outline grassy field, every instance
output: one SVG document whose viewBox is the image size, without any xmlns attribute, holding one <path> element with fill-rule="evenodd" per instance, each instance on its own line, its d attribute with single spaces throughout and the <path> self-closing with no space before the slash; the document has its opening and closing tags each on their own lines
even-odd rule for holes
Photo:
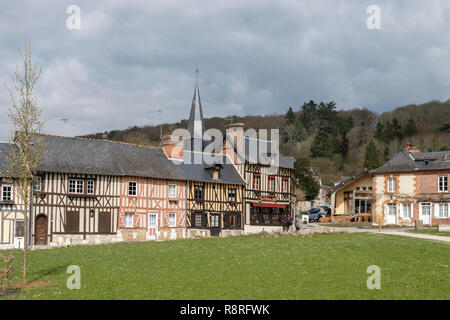
<svg viewBox="0 0 450 320">
<path fill-rule="evenodd" d="M 10 299 L 320 299 L 450 299 L 450 272 L 448 266 L 450 259 L 450 247 L 446 244 L 405 237 L 370 234 L 337 234 L 300 237 L 279 237 L 257 236 L 229 238 L 212 238 L 163 242 L 126 243 L 98 246 L 87 246 L 35 251 L 29 253 L 29 279 L 33 281 L 51 281 L 51 285 L 25 289 L 22 294 L 6 297 Z M 366 288 L 367 268 L 371 265 L 378 265 L 381 269 L 381 290 L 370 290 Z M 69 276 L 66 272 L 68 265 L 78 265 L 81 269 L 81 290 L 70 290 L 66 288 L 66 281 Z M 16 251 L 16 281 L 20 281 L 22 252 Z"/>
<path fill-rule="evenodd" d="M 411 233 L 424 234 L 434 235 L 443 236 L 450 236 L 450 232 L 440 232 L 436 229 L 424 229 L 420 230 L 406 230 Z"/>
</svg>

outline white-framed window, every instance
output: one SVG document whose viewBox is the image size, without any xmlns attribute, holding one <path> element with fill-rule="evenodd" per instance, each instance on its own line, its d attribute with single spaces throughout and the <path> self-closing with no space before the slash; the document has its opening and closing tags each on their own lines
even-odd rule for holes
<svg viewBox="0 0 450 320">
<path fill-rule="evenodd" d="M 137 182 L 133 181 L 131 181 L 129 182 L 128 191 L 128 195 L 131 196 L 137 196 Z"/>
<path fill-rule="evenodd" d="M 449 203 L 437 203 L 435 209 L 435 216 L 439 218 L 448 218 L 449 216 Z"/>
<path fill-rule="evenodd" d="M 130 228 L 134 226 L 133 219 L 133 213 L 125 213 L 125 227 L 126 227 Z"/>
<path fill-rule="evenodd" d="M 169 213 L 169 227 L 176 227 L 176 213 Z"/>
<path fill-rule="evenodd" d="M 408 219 L 412 218 L 412 204 L 410 203 L 403 203 L 401 206 L 402 212 L 401 210 L 402 216 L 402 218 L 408 218 Z"/>
<path fill-rule="evenodd" d="M 87 181 L 87 194 L 94 194 L 94 180 L 90 179 L 88 180 Z"/>
<path fill-rule="evenodd" d="M 33 184 L 33 191 L 42 191 L 42 177 L 40 176 L 36 176 Z"/>
<path fill-rule="evenodd" d="M 391 193 L 396 193 L 397 191 L 397 179 L 395 178 L 389 178 L 388 181 L 388 192 Z"/>
<path fill-rule="evenodd" d="M 149 214 L 149 228 L 156 228 L 157 226 L 157 214 L 155 213 L 151 214 Z"/>
<path fill-rule="evenodd" d="M 13 199 L 13 188 L 12 184 L 2 184 L 1 189 L 1 201 L 12 201 Z"/>
<path fill-rule="evenodd" d="M 169 198 L 172 199 L 176 198 L 177 196 L 176 184 L 169 184 Z"/>
<path fill-rule="evenodd" d="M 69 193 L 79 194 L 83 194 L 84 192 L 84 180 L 82 179 L 69 179 Z"/>
<path fill-rule="evenodd" d="M 438 179 L 438 192 L 448 192 L 448 176 L 439 176 Z"/>
</svg>

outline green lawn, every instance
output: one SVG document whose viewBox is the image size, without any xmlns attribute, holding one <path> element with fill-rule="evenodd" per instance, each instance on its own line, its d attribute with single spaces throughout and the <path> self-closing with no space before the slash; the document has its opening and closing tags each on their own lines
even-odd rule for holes
<svg viewBox="0 0 450 320">
<path fill-rule="evenodd" d="M 8 297 L 12 299 L 320 299 L 450 299 L 450 272 L 448 266 L 450 259 L 450 248 L 448 244 L 405 237 L 370 234 L 335 234 L 300 237 L 279 237 L 259 236 L 181 240 L 165 242 L 127 243 L 99 246 L 87 246 L 35 251 L 29 252 L 29 279 L 37 281 L 51 281 L 53 285 L 26 289 L 23 294 Z M 81 290 L 66 289 L 66 268 L 70 265 L 79 265 L 81 269 Z M 369 290 L 366 286 L 367 277 L 366 270 L 369 265 L 378 265 L 381 269 L 381 290 Z M 21 274 L 22 252 L 16 252 L 16 282 Z"/>
<path fill-rule="evenodd" d="M 434 235 L 443 236 L 450 236 L 450 232 L 440 232 L 436 229 L 423 229 L 419 230 L 406 230 L 411 233 L 424 234 Z"/>
</svg>

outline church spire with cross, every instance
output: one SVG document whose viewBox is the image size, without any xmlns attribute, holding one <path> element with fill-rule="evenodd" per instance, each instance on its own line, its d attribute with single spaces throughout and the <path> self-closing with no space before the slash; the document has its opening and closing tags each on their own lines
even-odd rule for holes
<svg viewBox="0 0 450 320">
<path fill-rule="evenodd" d="M 191 136 L 191 139 L 197 139 L 202 140 L 205 129 L 204 124 L 202 109 L 200 95 L 199 91 L 198 76 L 198 68 L 196 68 L 196 83 L 195 88 L 190 114 L 188 125 L 188 130 Z"/>
</svg>

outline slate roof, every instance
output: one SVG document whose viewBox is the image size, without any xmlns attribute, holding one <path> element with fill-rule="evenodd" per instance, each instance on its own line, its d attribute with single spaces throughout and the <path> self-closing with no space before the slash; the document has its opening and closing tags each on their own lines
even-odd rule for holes
<svg viewBox="0 0 450 320">
<path fill-rule="evenodd" d="M 438 170 L 450 170 L 450 151 L 434 152 L 415 153 L 411 153 L 407 151 L 402 151 L 395 155 L 392 159 L 382 166 L 372 171 L 374 173 L 384 173 L 407 172 L 421 171 Z"/>
<path fill-rule="evenodd" d="M 212 180 L 212 166 L 203 162 L 199 165 L 169 160 L 161 148 L 148 147 L 106 140 L 76 138 L 41 135 L 42 140 L 45 145 L 43 160 L 39 167 L 39 172 L 47 172 L 81 174 L 88 174 L 143 177 L 176 180 L 186 180 L 208 182 L 238 184 L 245 184 L 234 165 L 226 161 L 226 156 L 220 155 L 223 166 L 219 180 Z M 5 177 L 6 171 L 5 157 L 11 145 L 3 142 L 0 146 L 0 173 Z M 192 153 L 185 152 L 186 156 Z"/>
<path fill-rule="evenodd" d="M 179 165 L 185 173 L 187 180 L 205 182 L 246 185 L 245 182 L 227 155 L 215 154 L 213 155 L 216 160 L 215 162 L 206 161 L 204 157 L 205 153 L 187 152 L 183 152 L 183 161 Z M 219 179 L 214 180 L 212 175 L 213 173 L 213 169 L 215 165 L 219 165 L 221 168 L 219 176 Z"/>
<path fill-rule="evenodd" d="M 267 160 L 265 158 L 266 153 L 271 152 L 274 156 L 277 151 L 278 153 L 279 157 L 279 162 L 278 167 L 292 169 L 294 168 L 295 158 L 288 156 L 284 156 L 280 154 L 278 149 L 274 148 L 271 142 L 266 140 L 256 139 L 245 136 L 244 139 L 244 150 L 238 149 L 237 145 L 235 145 L 232 138 L 227 134 L 226 139 L 233 145 L 235 150 L 241 158 L 245 159 L 246 162 L 253 163 L 259 163 L 266 164 Z"/>
<path fill-rule="evenodd" d="M 9 171 L 7 160 L 8 162 L 8 156 L 7 156 L 10 152 L 12 145 L 8 143 L 0 143 L 0 177 L 15 177 L 16 175 L 10 173 Z"/>
<path fill-rule="evenodd" d="M 199 91 L 198 78 L 196 78 L 196 84 L 190 113 L 190 117 L 189 117 L 187 130 L 189 131 L 191 138 L 202 139 L 205 131 L 200 95 Z"/>
</svg>

